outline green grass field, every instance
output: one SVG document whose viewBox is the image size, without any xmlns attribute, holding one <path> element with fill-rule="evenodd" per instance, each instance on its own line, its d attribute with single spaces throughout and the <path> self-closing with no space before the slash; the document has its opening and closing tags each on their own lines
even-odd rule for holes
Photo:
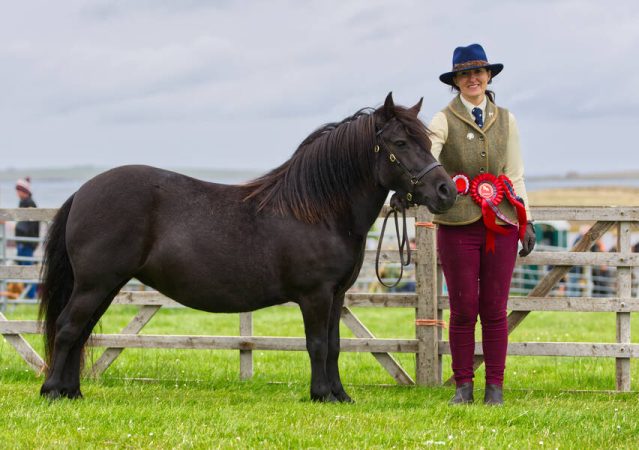
<svg viewBox="0 0 639 450">
<path fill-rule="evenodd" d="M 0 448 L 434 448 L 637 448 L 639 441 L 639 397 L 637 393 L 639 364 L 633 360 L 633 393 L 615 394 L 615 363 L 613 359 L 508 357 L 504 408 L 487 407 L 481 404 L 453 407 L 446 405 L 453 392 L 451 387 L 398 387 L 370 354 L 343 353 L 340 362 L 342 377 L 356 404 L 317 404 L 309 401 L 308 387 L 310 372 L 307 354 L 303 352 L 254 352 L 254 379 L 239 382 L 239 357 L 236 351 L 145 350 L 127 349 L 99 381 L 83 380 L 84 400 L 48 402 L 37 395 L 42 379 L 35 376 L 8 343 L 0 339 Z M 597 313 L 532 313 L 513 335 L 512 341 L 572 341 L 615 342 L 615 314 Z M 181 308 L 160 311 L 143 331 L 148 334 L 189 334 L 238 335 L 238 315 L 213 315 Z M 413 310 L 364 308 L 354 311 L 377 337 L 414 337 Z M 254 316 L 255 335 L 303 336 L 301 316 L 296 308 L 280 307 L 258 311 Z M 100 332 L 117 332 L 136 313 L 133 307 L 113 306 L 102 322 Z M 11 319 L 34 319 L 35 308 L 22 306 L 4 313 Z M 414 371 L 414 355 L 395 355 L 412 375 Z M 476 397 L 482 398 L 483 372 L 479 370 Z M 37 349 L 42 349 L 39 335 L 28 338 Z M 444 358 L 444 377 L 450 376 L 450 359 Z M 633 336 L 638 336 L 639 324 L 633 317 Z M 99 355 L 97 349 L 88 355 L 89 360 Z M 351 336 L 345 328 L 342 336 Z"/>
</svg>

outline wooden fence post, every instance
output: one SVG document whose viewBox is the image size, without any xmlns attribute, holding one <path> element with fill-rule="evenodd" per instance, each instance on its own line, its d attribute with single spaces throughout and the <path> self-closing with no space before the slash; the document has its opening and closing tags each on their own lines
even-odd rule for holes
<svg viewBox="0 0 639 450">
<path fill-rule="evenodd" d="M 616 389 L 619 391 L 629 392 L 631 387 L 630 364 L 630 356 L 628 348 L 628 357 L 620 358 L 616 358 Z M 631 332 L 630 325 L 631 321 L 630 312 L 616 312 L 616 337 L 617 343 L 624 344 L 630 344 L 631 340 Z M 628 266 L 624 267 L 617 267 L 617 282 L 616 297 L 624 299 L 631 298 L 631 277 L 633 268 Z M 629 222 L 619 222 L 617 226 L 617 251 L 621 253 L 629 255 L 631 251 L 631 231 Z"/>
<path fill-rule="evenodd" d="M 416 338 L 418 342 L 418 351 L 416 355 L 416 380 L 419 385 L 432 385 L 441 384 L 441 377 L 440 358 L 438 349 L 439 335 L 437 323 L 438 317 L 437 295 L 438 289 L 436 248 L 435 243 L 435 228 L 430 223 L 432 216 L 425 207 L 421 206 L 417 209 L 415 232 L 417 250 L 420 254 L 415 269 L 417 302 L 416 311 Z M 418 321 L 431 320 L 430 325 L 417 325 Z"/>
<path fill-rule="evenodd" d="M 253 377 L 253 354 L 252 350 L 240 350 L 240 380 L 247 380 Z M 253 329 L 252 312 L 239 313 L 240 319 L 240 336 L 247 336 L 249 337 L 253 335 Z"/>
<path fill-rule="evenodd" d="M 439 369 L 437 375 L 437 383 L 442 385 L 443 381 L 443 375 L 442 354 L 440 351 L 439 344 L 443 339 L 443 327 L 437 327 L 437 338 L 438 346 L 437 350 L 438 364 Z M 445 281 L 443 272 L 441 268 L 438 264 L 436 267 L 437 277 L 437 297 L 435 298 L 439 299 L 443 296 L 444 292 L 444 287 Z M 437 303 L 437 317 L 440 323 L 444 324 L 443 317 L 443 310 L 441 305 L 438 300 Z M 436 257 L 436 261 L 438 260 Z"/>
</svg>

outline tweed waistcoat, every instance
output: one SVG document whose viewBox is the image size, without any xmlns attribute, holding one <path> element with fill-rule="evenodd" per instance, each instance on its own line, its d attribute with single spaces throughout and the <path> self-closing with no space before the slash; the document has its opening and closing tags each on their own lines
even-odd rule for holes
<svg viewBox="0 0 639 450">
<path fill-rule="evenodd" d="M 464 173 L 471 180 L 476 176 L 482 173 L 490 173 L 496 176 L 503 174 L 506 162 L 506 154 L 509 131 L 509 114 L 507 110 L 496 106 L 489 100 L 486 105 L 484 128 L 479 128 L 475 123 L 458 95 L 443 111 L 446 117 L 448 125 L 448 137 L 442 148 L 439 160 L 451 177 L 459 173 Z M 453 207 L 443 214 L 435 215 L 434 223 L 450 225 L 463 225 L 475 222 L 482 217 L 481 207 L 474 202 L 470 195 L 459 195 Z M 517 223 L 517 213 L 505 197 L 499 205 L 500 210 L 512 223 Z M 497 223 L 503 224 L 498 218 Z"/>
</svg>

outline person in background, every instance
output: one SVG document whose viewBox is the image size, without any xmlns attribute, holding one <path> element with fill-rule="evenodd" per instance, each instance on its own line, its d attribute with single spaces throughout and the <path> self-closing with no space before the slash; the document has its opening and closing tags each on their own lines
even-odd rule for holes
<svg viewBox="0 0 639 450">
<path fill-rule="evenodd" d="M 15 188 L 19 201 L 19 208 L 35 208 L 36 204 L 32 197 L 30 177 L 26 177 L 17 180 Z M 21 221 L 16 223 L 15 234 L 16 238 L 24 237 L 33 238 L 39 237 L 39 222 L 33 221 Z M 20 257 L 32 258 L 37 247 L 38 242 L 27 242 L 16 240 L 17 256 Z M 37 287 L 34 283 L 28 287 L 27 295 L 24 297 L 32 299 L 36 297 L 36 291 Z M 18 265 L 33 265 L 35 261 L 29 260 L 19 260 Z"/>
<path fill-rule="evenodd" d="M 517 254 L 518 240 L 522 242 L 521 256 L 529 255 L 535 244 L 535 234 L 528 206 L 518 129 L 514 116 L 506 109 L 496 106 L 494 94 L 486 88 L 503 69 L 503 64 L 490 64 L 482 45 L 473 44 L 454 49 L 452 70 L 438 77 L 457 94 L 447 107 L 435 115 L 430 125 L 433 155 L 440 161 L 457 185 L 458 195 L 455 205 L 444 214 L 435 215 L 434 221 L 437 225 L 437 247 L 450 298 L 450 321 L 449 336 L 456 391 L 451 404 L 473 403 L 475 330 L 478 314 L 481 319 L 483 352 L 486 366 L 485 404 L 503 405 L 502 389 L 508 341 L 507 306 L 511 280 Z"/>
</svg>

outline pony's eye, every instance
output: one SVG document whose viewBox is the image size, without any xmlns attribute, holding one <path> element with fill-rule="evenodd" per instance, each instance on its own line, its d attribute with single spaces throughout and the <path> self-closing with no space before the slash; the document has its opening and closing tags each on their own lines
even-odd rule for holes
<svg viewBox="0 0 639 450">
<path fill-rule="evenodd" d="M 398 141 L 394 141 L 394 145 L 399 148 L 407 146 L 406 145 L 406 141 L 404 140 L 396 140 Z"/>
</svg>

